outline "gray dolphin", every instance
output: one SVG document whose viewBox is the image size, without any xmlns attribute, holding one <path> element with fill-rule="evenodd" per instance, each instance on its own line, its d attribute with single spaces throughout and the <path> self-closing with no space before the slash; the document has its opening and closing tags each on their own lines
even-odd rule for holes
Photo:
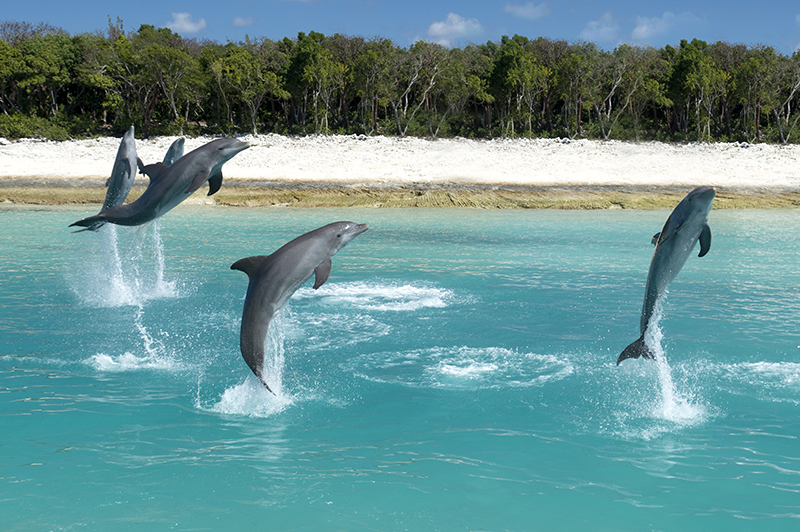
<svg viewBox="0 0 800 532">
<path fill-rule="evenodd" d="M 314 289 L 318 289 L 328 278 L 332 266 L 331 257 L 357 236 L 368 229 L 367 225 L 344 221 L 330 224 L 304 234 L 287 243 L 270 255 L 249 257 L 238 260 L 230 268 L 243 271 L 250 277 L 244 304 L 240 335 L 240 347 L 243 358 L 254 373 L 271 392 L 264 373 L 264 347 L 270 322 L 295 291 L 313 275 L 315 275 Z"/>
<path fill-rule="evenodd" d="M 183 156 L 184 152 L 184 148 L 185 138 L 178 138 L 171 144 L 167 151 L 163 160 L 163 164 L 167 166 L 171 166 L 174 162 Z"/>
<path fill-rule="evenodd" d="M 99 214 L 76 222 L 70 225 L 87 227 L 98 222 L 108 222 L 126 226 L 140 225 L 163 215 L 186 199 L 208 180 L 209 186 L 208 196 L 214 194 L 221 186 L 223 177 L 221 170 L 222 165 L 250 145 L 232 138 L 224 138 L 212 141 L 198 148 L 178 159 L 170 167 L 160 162 L 146 166 L 140 170 L 150 178 L 150 184 L 143 194 L 135 201 L 129 204 L 115 206 L 103 211 Z"/>
<path fill-rule="evenodd" d="M 101 208 L 101 212 L 113 206 L 121 205 L 127 197 L 135 180 L 137 168 L 142 167 L 142 162 L 137 156 L 134 137 L 134 125 L 123 135 L 117 154 L 111 175 L 106 182 L 107 192 L 104 202 Z M 105 221 L 96 221 L 80 231 L 90 230 L 95 231 L 104 225 Z"/>
<path fill-rule="evenodd" d="M 707 221 L 715 196 L 715 190 L 710 187 L 698 187 L 690 192 L 675 208 L 667 220 L 661 232 L 653 236 L 652 243 L 656 246 L 649 269 L 640 321 L 640 337 L 623 351 L 618 358 L 617 365 L 622 361 L 629 358 L 655 358 L 643 339 L 655 309 L 656 303 L 677 275 L 699 240 L 700 244 L 699 258 L 705 256 L 710 249 L 711 241 L 711 232 Z"/>
</svg>

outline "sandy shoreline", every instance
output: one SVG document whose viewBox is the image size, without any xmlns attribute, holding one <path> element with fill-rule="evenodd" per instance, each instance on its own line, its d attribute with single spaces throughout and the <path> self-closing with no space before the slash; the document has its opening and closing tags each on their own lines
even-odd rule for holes
<svg viewBox="0 0 800 532">
<path fill-rule="evenodd" d="M 800 207 L 800 146 L 729 144 L 679 144 L 547 139 L 482 140 L 331 136 L 289 137 L 265 135 L 240 137 L 252 145 L 225 165 L 223 187 L 214 197 L 206 197 L 202 190 L 189 199 L 193 202 L 226 205 L 421 207 L 552 208 L 658 208 L 668 206 L 695 186 L 710 185 L 719 189 L 717 207 Z M 117 137 L 59 142 L 28 140 L 0 143 L 0 202 L 50 204 L 101 203 L 119 143 Z M 174 137 L 137 140 L 137 152 L 146 164 L 160 161 Z M 209 138 L 186 138 L 186 152 L 209 142 Z M 148 181 L 140 177 L 129 201 L 140 195 Z"/>
</svg>

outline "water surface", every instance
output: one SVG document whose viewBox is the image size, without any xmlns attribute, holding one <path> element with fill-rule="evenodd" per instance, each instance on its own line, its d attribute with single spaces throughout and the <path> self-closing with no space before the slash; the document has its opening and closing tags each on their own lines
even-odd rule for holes
<svg viewBox="0 0 800 532">
<path fill-rule="evenodd" d="M 663 351 L 658 363 L 636 360 L 614 365 L 621 350 L 636 338 L 653 234 L 662 227 L 668 211 L 527 211 L 328 209 L 301 210 L 180 207 L 153 225 L 71 234 L 66 225 L 91 213 L 87 208 L 0 207 L 0 256 L 4 269 L 0 293 L 0 527 L 4 530 L 618 530 L 795 530 L 800 523 L 800 323 L 799 211 L 712 211 L 713 248 L 705 258 L 691 257 L 669 291 L 655 339 Z M 331 279 L 319 290 L 302 287 L 273 324 L 267 346 L 281 375 L 278 398 L 269 395 L 250 373 L 238 351 L 239 320 L 248 278 L 228 266 L 241 257 L 269 253 L 297 235 L 338 219 L 370 224 L 370 229 L 334 257 Z"/>
</svg>

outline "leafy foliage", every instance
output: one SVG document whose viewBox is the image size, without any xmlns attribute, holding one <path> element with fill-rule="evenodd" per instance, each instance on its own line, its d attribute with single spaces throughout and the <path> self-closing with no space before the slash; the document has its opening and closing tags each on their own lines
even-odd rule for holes
<svg viewBox="0 0 800 532">
<path fill-rule="evenodd" d="M 223 44 L 186 39 L 168 29 L 145 25 L 127 34 L 118 18 L 105 32 L 72 36 L 57 27 L 0 21 L 0 133 L 11 138 L 36 135 L 51 138 L 125 131 L 133 123 L 141 135 L 187 133 L 377 134 L 483 138 L 527 136 L 682 141 L 794 142 L 800 117 L 800 52 L 786 58 L 768 47 L 693 40 L 660 49 L 622 44 L 611 52 L 598 49 L 593 43 L 518 36 L 452 50 L 423 40 L 403 49 L 386 39 L 303 33 L 277 41 L 261 38 Z"/>
</svg>

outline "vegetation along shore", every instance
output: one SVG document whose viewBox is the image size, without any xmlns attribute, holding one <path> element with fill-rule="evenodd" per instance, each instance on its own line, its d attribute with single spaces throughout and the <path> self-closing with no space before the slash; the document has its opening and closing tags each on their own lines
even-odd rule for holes
<svg viewBox="0 0 800 532">
<path fill-rule="evenodd" d="M 769 47 L 693 40 L 662 48 L 622 45 L 609 52 L 590 43 L 515 36 L 456 49 L 422 41 L 403 48 L 384 38 L 305 33 L 275 41 L 256 37 L 226 44 L 184 38 L 168 29 L 145 25 L 127 33 L 119 19 L 102 32 L 74 35 L 53 26 L 10 21 L 0 23 L 0 202 L 59 204 L 101 203 L 120 137 L 131 125 L 135 126 L 137 149 L 146 163 L 157 162 L 176 135 L 187 137 L 187 151 L 215 136 L 237 136 L 253 146 L 226 167 L 223 189 L 211 199 L 196 194 L 192 201 L 222 205 L 534 208 L 667 208 L 694 186 L 709 185 L 720 190 L 715 207 L 796 207 L 799 203 L 797 123 L 800 118 L 800 53 L 785 57 Z M 139 178 L 130 198 L 140 195 L 147 181 Z"/>
<path fill-rule="evenodd" d="M 527 136 L 635 140 L 757 142 L 796 142 L 800 87 L 800 54 L 782 55 L 770 47 L 690 40 L 659 48 L 623 44 L 608 52 L 593 43 L 516 36 L 451 49 L 422 40 L 403 48 L 384 38 L 321 34 L 313 31 L 278 40 L 256 37 L 229 43 L 184 38 L 168 29 L 145 25 L 126 33 L 122 20 L 110 21 L 106 30 L 74 36 L 56 26 L 10 21 L 0 22 L 0 136 L 11 138 L 38 136 L 59 140 L 108 133 L 120 135 L 134 123 L 140 136 L 184 134 L 350 134 L 433 137 L 499 138 Z"/>
</svg>

